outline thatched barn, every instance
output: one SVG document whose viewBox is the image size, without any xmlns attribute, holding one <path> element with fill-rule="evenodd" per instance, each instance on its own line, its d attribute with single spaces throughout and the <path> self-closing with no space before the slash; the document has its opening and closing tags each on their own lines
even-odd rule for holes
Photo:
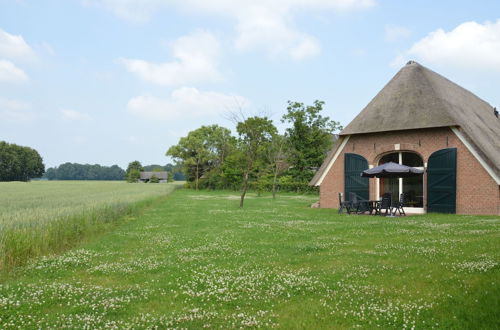
<svg viewBox="0 0 500 330">
<path fill-rule="evenodd" d="M 412 213 L 441 212 L 467 214 L 500 214 L 500 121 L 496 109 L 475 95 L 440 75 L 411 60 L 405 65 L 340 134 L 339 139 L 310 183 L 320 187 L 320 208 L 337 208 L 339 204 L 339 192 L 348 197 L 353 192 L 363 199 L 378 199 L 385 193 L 390 192 L 394 197 L 404 193 L 406 198 L 406 208 Z M 375 178 L 371 179 L 360 177 L 360 172 L 390 161 L 423 169 L 424 175 L 410 178 Z"/>
<path fill-rule="evenodd" d="M 150 178 L 156 177 L 159 181 L 159 183 L 166 183 L 168 180 L 168 172 L 164 171 L 159 171 L 157 172 L 140 172 L 140 177 L 139 181 L 147 183 L 148 182 L 152 179 Z"/>
</svg>

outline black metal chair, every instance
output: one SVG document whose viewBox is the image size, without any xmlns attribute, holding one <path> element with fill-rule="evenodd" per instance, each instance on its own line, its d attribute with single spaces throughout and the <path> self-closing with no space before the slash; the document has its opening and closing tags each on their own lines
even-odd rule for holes
<svg viewBox="0 0 500 330">
<path fill-rule="evenodd" d="M 351 206 L 350 204 L 351 210 L 351 214 L 353 211 L 357 214 L 361 214 L 367 211 L 367 208 L 366 201 L 360 200 L 358 199 L 358 195 L 355 193 L 351 192 L 350 194 L 349 192 Z"/>
<path fill-rule="evenodd" d="M 385 210 L 385 214 L 383 215 L 387 216 L 389 214 L 388 213 L 392 215 L 391 202 L 391 194 L 389 193 L 385 193 L 382 197 L 381 201 L 378 205 L 378 210 L 377 214 L 382 215 L 382 211 Z"/>
<path fill-rule="evenodd" d="M 401 215 L 406 216 L 403 206 L 405 202 L 405 195 L 403 192 L 400 196 L 399 201 L 395 201 L 391 206 L 391 214 L 392 212 L 395 216 L 397 211 Z M 394 213 L 393 211 L 394 209 Z"/>
<path fill-rule="evenodd" d="M 351 203 L 352 202 L 343 200 L 343 193 L 339 193 L 339 205 L 338 214 L 342 214 L 344 209 L 349 215 L 351 211 Z"/>
</svg>

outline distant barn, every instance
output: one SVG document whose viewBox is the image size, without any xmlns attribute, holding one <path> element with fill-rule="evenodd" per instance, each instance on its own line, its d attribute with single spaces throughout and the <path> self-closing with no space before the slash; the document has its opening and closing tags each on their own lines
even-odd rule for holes
<svg viewBox="0 0 500 330">
<path fill-rule="evenodd" d="M 168 178 L 168 172 L 164 171 L 160 171 L 162 172 L 140 172 L 140 181 L 146 183 L 150 181 L 153 176 L 154 176 L 159 179 L 159 182 L 162 183 L 166 183 Z"/>
</svg>

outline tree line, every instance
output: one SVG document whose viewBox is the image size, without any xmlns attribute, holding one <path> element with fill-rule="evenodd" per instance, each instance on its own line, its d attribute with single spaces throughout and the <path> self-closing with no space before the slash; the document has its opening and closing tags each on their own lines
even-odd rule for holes
<svg viewBox="0 0 500 330">
<path fill-rule="evenodd" d="M 0 181 L 24 181 L 26 182 L 34 178 L 37 178 L 42 176 L 45 170 L 42 157 L 40 155 L 36 150 L 29 147 L 21 146 L 14 144 L 10 144 L 4 141 L 0 141 Z"/>
<path fill-rule="evenodd" d="M 118 180 L 123 180 L 125 176 L 125 171 L 117 165 L 109 166 L 102 166 L 98 164 L 93 164 L 95 165 L 72 163 L 68 162 L 55 167 L 47 169 L 45 176 L 48 180 L 111 180 L 109 181 Z"/>
<path fill-rule="evenodd" d="M 170 147 L 166 153 L 182 168 L 190 187 L 197 189 L 203 188 L 212 189 L 241 189 L 240 207 L 242 207 L 247 190 L 254 189 L 259 192 L 272 191 L 274 199 L 277 190 L 296 191 L 307 191 L 313 189 L 307 185 L 331 148 L 334 141 L 334 133 L 343 128 L 339 123 L 321 114 L 325 102 L 317 101 L 308 106 L 302 103 L 289 101 L 286 114 L 282 115 L 281 122 L 289 125 L 284 134 L 279 133 L 272 120 L 264 116 L 245 117 L 242 113 L 233 113 L 232 118 L 236 125 L 236 137 L 228 129 L 219 125 L 203 126 L 188 133 L 187 137 L 182 137 L 176 145 Z"/>
<path fill-rule="evenodd" d="M 117 181 L 126 180 L 129 169 L 127 169 L 127 172 L 117 165 L 108 166 L 104 166 L 97 164 L 81 164 L 68 162 L 55 167 L 48 168 L 44 176 L 47 180 L 98 180 Z M 175 166 L 171 164 L 165 165 L 147 165 L 142 168 L 142 164 L 138 167 L 139 171 L 137 174 L 138 176 L 140 171 L 164 171 L 171 172 L 176 170 Z M 172 176 L 174 180 L 179 176 L 174 173 Z M 140 164 L 138 161 L 134 161 L 136 162 Z M 182 174 L 180 179 L 182 179 Z"/>
</svg>

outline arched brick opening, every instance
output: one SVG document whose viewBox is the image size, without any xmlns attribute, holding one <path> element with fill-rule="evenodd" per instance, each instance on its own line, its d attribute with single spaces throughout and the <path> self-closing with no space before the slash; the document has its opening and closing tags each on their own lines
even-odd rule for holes
<svg viewBox="0 0 500 330">
<path fill-rule="evenodd" d="M 392 145 L 392 149 L 384 150 L 376 155 L 372 160 L 371 164 L 375 165 L 373 166 L 378 166 L 381 158 L 389 154 L 399 152 L 405 152 L 417 154 L 422 160 L 424 163 L 428 160 L 415 148 L 411 148 L 410 146 L 414 146 L 410 144 L 401 144 L 401 147 L 405 146 L 405 149 L 401 148 L 402 149 L 396 150 L 394 149 L 394 145 Z"/>
</svg>

